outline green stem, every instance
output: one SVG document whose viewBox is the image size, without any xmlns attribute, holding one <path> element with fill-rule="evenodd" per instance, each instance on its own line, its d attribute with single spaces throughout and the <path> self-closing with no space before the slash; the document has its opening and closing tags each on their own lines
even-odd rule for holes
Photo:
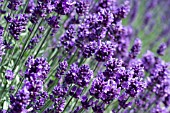
<svg viewBox="0 0 170 113">
<path fill-rule="evenodd" d="M 64 113 L 66 109 L 69 105 L 72 99 L 73 99 L 73 95 L 69 100 L 64 108 L 63 113 Z"/>
<path fill-rule="evenodd" d="M 59 62 L 62 62 L 63 61 L 65 57 L 64 57 L 60 60 L 56 62 L 58 63 L 53 66 L 52 65 L 51 73 L 50 71 L 49 75 L 45 81 L 45 83 L 47 83 L 52 75 L 55 73 L 56 69 L 58 66 Z M 55 67 L 55 65 L 56 65 L 56 66 Z"/>
<path fill-rule="evenodd" d="M 47 90 L 47 92 L 51 92 L 58 82 L 58 80 L 55 81 L 51 84 Z"/>
<path fill-rule="evenodd" d="M 74 59 L 74 58 L 78 52 L 78 49 L 77 49 L 73 56 L 72 56 L 68 62 L 69 67 L 72 63 Z"/>
<path fill-rule="evenodd" d="M 47 32 L 45 37 L 41 43 L 40 46 L 37 51 L 34 57 L 35 59 L 39 53 L 41 49 L 44 44 L 44 43 L 47 39 L 50 33 L 52 28 L 50 28 Z"/>
<path fill-rule="evenodd" d="M 26 3 L 24 7 L 23 12 L 24 13 L 28 5 L 30 0 L 26 0 Z"/>
<path fill-rule="evenodd" d="M 17 93 L 21 86 L 24 80 L 24 77 L 22 77 L 22 79 L 19 84 L 15 92 L 13 93 L 16 94 Z"/>
</svg>

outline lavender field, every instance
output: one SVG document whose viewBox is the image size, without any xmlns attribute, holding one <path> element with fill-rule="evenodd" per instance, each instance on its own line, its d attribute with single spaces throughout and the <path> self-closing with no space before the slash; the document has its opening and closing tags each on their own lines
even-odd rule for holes
<svg viewBox="0 0 170 113">
<path fill-rule="evenodd" d="M 0 0 L 0 113 L 170 113 L 170 21 L 169 0 Z"/>
</svg>

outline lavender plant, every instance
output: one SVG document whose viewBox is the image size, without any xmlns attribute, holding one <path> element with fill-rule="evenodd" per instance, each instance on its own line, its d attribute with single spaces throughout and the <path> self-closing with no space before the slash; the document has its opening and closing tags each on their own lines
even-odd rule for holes
<svg viewBox="0 0 170 113">
<path fill-rule="evenodd" d="M 84 113 L 170 113 L 170 66 L 168 60 L 170 40 L 168 37 L 168 21 L 163 24 L 161 18 L 155 19 L 157 9 L 164 20 L 165 14 L 170 17 L 167 13 L 169 2 L 154 0 L 149 1 L 145 0 L 141 1 L 135 0 L 128 1 L 114 0 L 27 0 L 0 0 L 0 85 L 0 113 Z M 154 35 L 146 35 L 150 33 L 154 34 L 155 29 L 154 25 L 160 27 Z M 158 25 L 161 23 L 162 28 Z M 141 21 L 141 15 L 143 16 Z"/>
</svg>

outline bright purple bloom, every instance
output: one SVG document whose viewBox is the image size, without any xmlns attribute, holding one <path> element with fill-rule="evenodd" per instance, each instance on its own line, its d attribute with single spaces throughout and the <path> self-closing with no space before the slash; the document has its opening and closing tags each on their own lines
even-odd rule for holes
<svg viewBox="0 0 170 113">
<path fill-rule="evenodd" d="M 100 46 L 99 44 L 99 48 L 96 52 L 95 55 L 95 59 L 99 62 L 105 62 L 106 61 L 113 56 L 116 49 L 116 44 L 115 46 L 112 42 L 108 41 L 106 42 L 101 42 Z"/>
</svg>

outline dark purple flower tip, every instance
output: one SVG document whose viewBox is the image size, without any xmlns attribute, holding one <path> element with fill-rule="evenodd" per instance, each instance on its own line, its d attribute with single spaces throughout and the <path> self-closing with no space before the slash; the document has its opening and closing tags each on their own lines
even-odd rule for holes
<svg viewBox="0 0 170 113">
<path fill-rule="evenodd" d="M 12 49 L 13 47 L 11 42 L 7 42 L 5 39 L 3 43 L 5 47 L 5 49 Z"/>
<path fill-rule="evenodd" d="M 58 0 L 55 4 L 55 9 L 53 10 L 59 14 L 64 15 L 70 13 L 74 5 L 75 3 L 76 5 L 76 2 L 71 0 L 62 0 L 64 1 L 59 1 L 58 3 Z"/>
<path fill-rule="evenodd" d="M 38 34 L 30 40 L 28 47 L 28 49 L 33 49 L 36 45 L 36 43 L 37 45 L 42 37 L 42 35 L 38 35 Z"/>
<path fill-rule="evenodd" d="M 8 80 L 13 80 L 14 78 L 14 73 L 10 70 L 6 70 L 5 74 L 5 78 Z"/>
<path fill-rule="evenodd" d="M 7 23 L 11 23 L 12 22 L 12 18 L 8 13 L 8 16 L 4 16 L 5 19 Z"/>
<path fill-rule="evenodd" d="M 81 103 L 83 108 L 87 109 L 91 106 L 93 102 L 91 98 L 90 101 L 86 95 L 85 95 L 81 97 Z"/>
<path fill-rule="evenodd" d="M 165 43 L 161 43 L 163 44 L 160 44 L 159 48 L 157 50 L 157 54 L 163 56 L 165 53 L 165 49 L 166 51 L 167 45 Z"/>
<path fill-rule="evenodd" d="M 59 28 L 59 24 L 58 20 L 61 19 L 57 16 L 53 16 L 49 18 L 48 17 L 47 21 L 49 25 L 53 28 Z"/>
<path fill-rule="evenodd" d="M 144 68 L 147 72 L 148 71 L 152 68 L 156 61 L 155 62 L 156 58 L 155 60 L 154 52 L 153 54 L 152 52 L 148 50 L 143 56 L 142 58 L 142 62 L 144 66 Z"/>
</svg>

